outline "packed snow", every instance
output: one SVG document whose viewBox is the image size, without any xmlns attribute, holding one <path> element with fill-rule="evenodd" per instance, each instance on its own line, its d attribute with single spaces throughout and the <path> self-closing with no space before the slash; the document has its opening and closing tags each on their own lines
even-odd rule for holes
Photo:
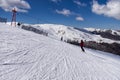
<svg viewBox="0 0 120 80">
<path fill-rule="evenodd" d="M 76 46 L 68 44 L 64 42 L 41 35 L 15 27 L 13 27 L 0 23 L 0 80 L 120 80 L 120 57 L 115 55 L 99 51 L 86 48 L 85 47 L 85 52 L 82 52 L 79 46 Z"/>
</svg>

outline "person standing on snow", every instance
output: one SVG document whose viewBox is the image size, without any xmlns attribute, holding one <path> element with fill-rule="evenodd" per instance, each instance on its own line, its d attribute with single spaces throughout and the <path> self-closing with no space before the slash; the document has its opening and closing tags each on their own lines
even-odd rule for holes
<svg viewBox="0 0 120 80">
<path fill-rule="evenodd" d="M 83 47 L 84 47 L 84 43 L 82 39 L 80 45 L 80 46 L 83 52 L 85 52 L 85 51 Z"/>
</svg>

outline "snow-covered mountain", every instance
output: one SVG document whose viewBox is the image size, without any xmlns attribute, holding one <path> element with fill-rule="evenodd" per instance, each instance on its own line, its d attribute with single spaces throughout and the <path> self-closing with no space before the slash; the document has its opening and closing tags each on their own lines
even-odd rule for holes
<svg viewBox="0 0 120 80">
<path fill-rule="evenodd" d="M 120 32 L 116 30 L 105 29 L 101 29 L 89 28 L 83 28 L 86 30 L 92 33 L 93 34 L 99 35 L 103 37 L 104 38 L 106 38 L 114 40 L 119 40 L 120 42 Z"/>
<path fill-rule="evenodd" d="M 85 44 L 85 48 L 86 47 L 94 49 L 103 51 L 113 53 L 119 55 L 120 55 L 120 33 L 119 31 L 111 30 L 106 30 L 91 28 L 87 28 L 81 29 L 68 26 L 55 24 L 37 24 L 33 25 L 27 24 L 25 24 L 21 26 L 21 28 L 27 30 L 32 31 L 39 34 L 42 34 L 55 39 L 64 41 L 68 43 L 74 44 L 75 45 L 79 45 L 80 41 L 83 40 L 84 40 Z"/>
<path fill-rule="evenodd" d="M 120 80 L 120 57 L 115 55 L 111 54 L 86 48 L 85 49 L 85 53 L 81 51 L 80 47 L 76 46 L 57 40 L 51 38 L 46 36 L 41 35 L 15 27 L 13 27 L 3 24 L 0 23 L 0 80 Z"/>
<path fill-rule="evenodd" d="M 30 25 L 26 24 L 28 25 L 24 25 L 28 27 L 33 27 L 39 30 L 43 30 L 43 31 L 48 33 L 48 35 L 60 40 L 62 36 L 64 40 L 67 41 L 67 40 L 76 41 L 80 42 L 81 39 L 85 41 L 94 41 L 98 43 L 104 42 L 107 43 L 112 43 L 117 42 L 115 43 L 120 43 L 120 40 L 114 40 L 107 38 L 103 37 L 100 35 L 93 34 L 89 32 L 90 28 L 88 31 L 88 28 L 83 29 L 79 29 L 79 30 L 69 26 L 54 24 L 40 24 Z M 120 32 L 116 32 L 116 34 L 120 35 Z M 115 33 L 115 32 L 116 31 L 112 32 Z"/>
<path fill-rule="evenodd" d="M 83 28 L 86 30 L 92 32 L 96 32 L 94 31 L 99 32 L 108 32 L 112 34 L 113 35 L 119 35 L 120 37 L 120 32 L 116 30 L 105 29 L 101 29 L 91 28 Z"/>
</svg>

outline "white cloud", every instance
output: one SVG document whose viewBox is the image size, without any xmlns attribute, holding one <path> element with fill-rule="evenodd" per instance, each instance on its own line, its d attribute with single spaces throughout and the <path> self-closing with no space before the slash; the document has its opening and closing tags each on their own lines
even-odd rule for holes
<svg viewBox="0 0 120 80">
<path fill-rule="evenodd" d="M 61 10 L 56 10 L 56 13 L 61 14 L 67 16 L 79 16 L 75 18 L 77 21 L 84 21 L 84 18 L 83 17 L 79 17 L 81 16 L 77 13 L 71 11 L 67 9 L 62 9 L 64 10 L 59 11 Z"/>
<path fill-rule="evenodd" d="M 75 18 L 77 19 L 75 20 L 80 21 L 84 21 L 84 18 L 83 18 L 79 16 Z"/>
<path fill-rule="evenodd" d="M 50 0 L 55 3 L 61 2 L 61 0 Z"/>
<path fill-rule="evenodd" d="M 102 15 L 102 14 L 108 17 L 110 17 L 120 20 L 120 0 L 109 0 L 106 4 L 100 5 L 97 1 L 93 1 L 92 10 L 93 12 L 97 14 Z"/>
<path fill-rule="evenodd" d="M 3 10 L 8 11 L 12 11 L 13 8 L 16 8 L 18 12 L 27 12 L 26 8 L 27 9 L 30 9 L 30 7 L 29 3 L 24 0 L 0 0 L 0 6 Z"/>
<path fill-rule="evenodd" d="M 79 2 L 81 1 L 76 0 L 72 1 L 79 6 L 87 6 L 87 4 L 83 3 Z"/>
<path fill-rule="evenodd" d="M 71 11 L 67 9 L 62 9 L 64 10 L 59 11 L 61 10 L 56 10 L 57 13 L 60 14 L 67 16 L 71 15 L 73 13 Z"/>
</svg>

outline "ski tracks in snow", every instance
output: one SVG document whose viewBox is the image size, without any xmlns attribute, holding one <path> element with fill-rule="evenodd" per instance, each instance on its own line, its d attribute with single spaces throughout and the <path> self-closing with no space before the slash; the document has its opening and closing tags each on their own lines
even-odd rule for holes
<svg viewBox="0 0 120 80">
<path fill-rule="evenodd" d="M 2 33 L 0 40 L 0 80 L 120 80 L 119 74 L 120 76 L 120 71 L 119 66 L 120 68 L 120 62 L 116 60 L 112 60 L 111 58 L 98 55 L 97 56 L 94 50 L 93 52 L 86 48 L 86 53 L 82 52 L 80 47 L 74 46 L 66 43 L 42 36 L 29 32 L 22 30 L 22 31 L 18 29 L 14 31 L 16 32 L 15 33 L 10 30 L 9 31 L 4 33 L 1 29 L 0 32 L 1 33 Z M 93 56 L 92 52 L 93 53 L 95 54 Z"/>
</svg>

